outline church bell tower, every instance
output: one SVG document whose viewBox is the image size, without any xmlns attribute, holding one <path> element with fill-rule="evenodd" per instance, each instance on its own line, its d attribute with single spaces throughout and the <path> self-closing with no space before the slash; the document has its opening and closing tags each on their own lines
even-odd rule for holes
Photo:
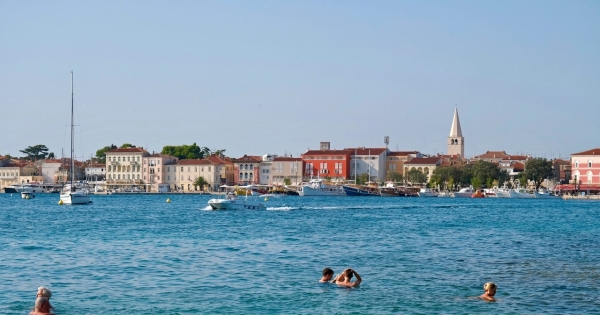
<svg viewBox="0 0 600 315">
<path fill-rule="evenodd" d="M 447 155 L 460 155 L 460 157 L 464 157 L 464 139 L 461 128 L 457 109 L 455 109 L 454 115 L 449 137 L 448 136 L 447 151 Z"/>
</svg>

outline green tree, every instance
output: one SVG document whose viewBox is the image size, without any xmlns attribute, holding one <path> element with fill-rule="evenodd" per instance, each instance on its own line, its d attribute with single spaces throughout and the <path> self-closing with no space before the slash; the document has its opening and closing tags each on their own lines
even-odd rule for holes
<svg viewBox="0 0 600 315">
<path fill-rule="evenodd" d="M 163 154 L 171 155 L 180 159 L 196 159 L 203 158 L 204 155 L 200 147 L 193 143 L 192 145 L 170 146 L 165 146 L 161 152 Z"/>
<path fill-rule="evenodd" d="M 119 147 L 121 148 L 135 148 L 136 146 L 129 143 L 124 143 L 124 144 Z"/>
<path fill-rule="evenodd" d="M 359 185 L 363 185 L 367 183 L 369 179 L 369 175 L 366 173 L 361 173 L 363 174 L 359 174 L 356 179 L 356 184 Z"/>
<path fill-rule="evenodd" d="M 44 145 L 39 144 L 39 145 L 30 146 L 24 149 L 19 151 L 27 155 L 26 159 L 29 160 L 34 161 L 40 159 L 44 159 L 47 157 L 48 153 L 48 148 Z"/>
<path fill-rule="evenodd" d="M 106 163 L 106 152 L 117 148 L 114 144 L 109 145 L 111 146 L 106 146 L 96 151 L 96 157 L 98 160 L 98 162 L 103 164 Z"/>
<path fill-rule="evenodd" d="M 409 171 L 408 175 L 409 181 L 413 184 L 421 184 L 426 183 L 427 179 L 427 176 L 422 172 L 414 168 L 413 168 Z"/>
<path fill-rule="evenodd" d="M 196 179 L 193 183 L 193 186 L 198 187 L 200 187 L 200 190 L 203 191 L 204 186 L 208 184 L 208 182 L 201 176 L 197 178 Z"/>
<path fill-rule="evenodd" d="M 3 156 L 8 159 L 12 159 L 12 156 L 10 154 L 7 154 Z"/>
<path fill-rule="evenodd" d="M 288 186 L 291 185 L 291 179 L 289 178 L 285 178 L 284 180 L 284 184 Z"/>
<path fill-rule="evenodd" d="M 51 151 L 48 155 L 48 159 L 55 159 L 55 154 L 52 152 Z"/>
<path fill-rule="evenodd" d="M 493 180 L 498 178 L 500 170 L 496 164 L 487 161 L 479 160 L 473 167 L 473 178 L 476 178 L 480 184 L 480 185 L 485 183 L 489 188 Z M 481 186 L 474 186 L 475 188 L 479 188 Z"/>
<path fill-rule="evenodd" d="M 525 164 L 525 169 L 524 174 L 526 178 L 534 181 L 536 189 L 539 189 L 540 184 L 547 178 L 549 178 L 553 176 L 552 162 L 544 158 L 535 158 L 528 160 Z"/>
<path fill-rule="evenodd" d="M 509 180 L 510 176 L 508 172 L 509 171 L 502 169 L 504 170 L 500 170 L 498 180 L 498 187 L 502 186 Z"/>
<path fill-rule="evenodd" d="M 397 182 L 401 182 L 403 180 L 402 175 L 397 172 L 393 170 L 388 170 L 386 173 L 386 180 L 391 181 Z"/>
<path fill-rule="evenodd" d="M 477 177 L 472 177 L 471 180 L 471 185 L 472 185 L 474 189 L 478 189 L 480 188 L 482 183 L 481 180 Z"/>
</svg>

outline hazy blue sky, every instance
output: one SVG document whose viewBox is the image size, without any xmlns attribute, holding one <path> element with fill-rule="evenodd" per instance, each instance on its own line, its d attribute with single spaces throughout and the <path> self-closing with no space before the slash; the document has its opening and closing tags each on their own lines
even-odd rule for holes
<svg viewBox="0 0 600 315">
<path fill-rule="evenodd" d="M 228 156 L 292 153 L 295 157 L 323 141 L 330 141 L 332 148 L 384 146 L 383 138 L 390 135 L 390 148 L 431 153 L 445 152 L 455 106 L 459 110 L 467 157 L 494 150 L 553 158 L 600 146 L 600 1 L 152 1 L 0 1 L 0 9 L 0 154 L 22 155 L 19 151 L 30 145 L 44 144 L 58 156 L 69 151 L 70 71 L 75 73 L 76 155 L 88 157 L 106 145 L 129 143 L 159 152 L 164 145 L 196 144 L 214 149 L 225 149 Z"/>
</svg>

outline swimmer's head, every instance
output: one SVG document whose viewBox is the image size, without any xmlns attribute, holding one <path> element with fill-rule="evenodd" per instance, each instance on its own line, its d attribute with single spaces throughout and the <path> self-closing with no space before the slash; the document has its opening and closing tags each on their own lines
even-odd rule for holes
<svg viewBox="0 0 600 315">
<path fill-rule="evenodd" d="M 41 297 L 46 297 L 44 298 L 50 299 L 52 295 L 52 292 L 47 288 L 43 286 L 42 286 L 38 288 L 38 293 L 37 295 Z"/>
<path fill-rule="evenodd" d="M 492 296 L 496 293 L 497 287 L 493 282 L 487 282 L 489 283 L 485 283 L 483 287 L 484 289 L 484 291 L 489 292 L 490 295 Z"/>
<path fill-rule="evenodd" d="M 323 269 L 322 274 L 324 276 L 333 276 L 334 272 L 333 270 L 327 267 Z"/>
<path fill-rule="evenodd" d="M 344 271 L 344 275 L 346 276 L 347 280 L 350 280 L 353 276 L 354 271 L 351 269 L 349 268 Z"/>
<path fill-rule="evenodd" d="M 44 297 L 38 297 L 36 299 L 34 308 L 35 312 L 44 313 L 49 313 L 50 311 L 50 304 L 48 298 Z"/>
</svg>

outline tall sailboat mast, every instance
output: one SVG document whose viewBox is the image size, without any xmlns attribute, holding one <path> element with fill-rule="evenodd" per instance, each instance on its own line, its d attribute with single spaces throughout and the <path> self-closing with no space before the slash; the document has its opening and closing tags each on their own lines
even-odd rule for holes
<svg viewBox="0 0 600 315">
<path fill-rule="evenodd" d="M 73 189 L 74 166 L 74 152 L 73 148 L 74 140 L 74 103 L 73 82 L 73 71 L 71 71 L 71 91 L 72 93 L 71 120 L 71 165 L 70 169 L 71 175 L 71 192 Z"/>
</svg>

